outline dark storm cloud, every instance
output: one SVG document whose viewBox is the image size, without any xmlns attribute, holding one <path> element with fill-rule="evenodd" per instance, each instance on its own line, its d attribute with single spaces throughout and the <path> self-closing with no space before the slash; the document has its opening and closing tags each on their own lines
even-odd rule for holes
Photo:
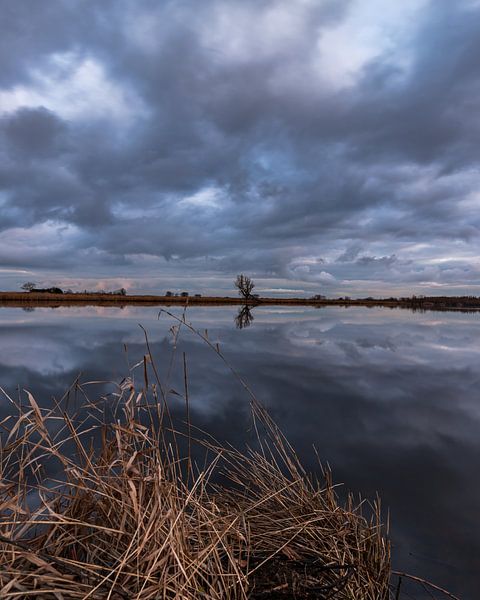
<svg viewBox="0 0 480 600">
<path fill-rule="evenodd" d="M 416 58 L 408 78 L 402 85 L 395 82 L 396 74 L 380 61 L 368 67 L 361 87 L 363 106 L 370 105 L 370 111 L 362 110 L 363 117 L 368 119 L 366 126 L 371 125 L 366 132 L 365 122 L 362 133 L 363 142 L 368 141 L 367 149 L 377 144 L 392 157 L 406 157 L 415 162 L 444 161 L 442 169 L 453 170 L 475 162 L 475 155 L 478 151 L 478 140 L 479 126 L 477 120 L 467 118 L 473 116 L 474 106 L 471 99 L 480 91 L 480 72 L 477 58 L 480 51 L 480 12 L 477 8 L 464 8 L 465 4 L 431 3 L 429 14 L 413 42 L 416 50 Z M 375 87 L 378 93 L 371 94 Z"/>
<path fill-rule="evenodd" d="M 35 109 L 25 108 L 17 110 L 10 118 L 3 118 L 0 122 L 0 129 L 6 139 L 7 149 L 14 159 L 18 157 L 24 160 L 34 157 L 46 157 L 54 155 L 59 152 L 58 143 L 64 130 L 63 122 L 51 112 L 42 107 Z"/>
<path fill-rule="evenodd" d="M 379 36 L 377 49 L 351 73 L 332 62 L 338 54 L 355 55 L 357 42 L 334 37 L 353 18 L 362 28 L 361 5 L 353 1 L 308 3 L 211 1 L 199 5 L 188 2 L 50 2 L 46 8 L 35 2 L 15 3 L 3 0 L 0 51 L 0 228 L 0 264 L 42 267 L 39 257 L 48 256 L 44 268 L 85 262 L 85 255 L 94 254 L 90 275 L 94 277 L 99 264 L 120 266 L 137 256 L 177 259 L 179 271 L 193 268 L 199 258 L 207 261 L 201 272 L 230 274 L 241 268 L 260 275 L 342 285 L 351 279 L 378 280 L 381 266 L 388 267 L 393 282 L 408 282 L 427 269 L 440 247 L 448 260 L 459 260 L 466 271 L 474 271 L 472 245 L 478 246 L 479 215 L 476 209 L 478 134 L 475 99 L 479 90 L 480 9 L 469 3 L 417 3 L 414 23 L 397 36 L 394 49 Z M 42 227 L 45 250 L 27 261 L 32 238 L 38 244 L 37 229 Z M 5 241 L 25 234 L 25 252 L 14 251 Z M 64 226 L 70 228 L 62 243 L 49 244 L 49 236 Z M 426 245 L 412 266 L 411 246 L 419 242 Z M 321 266 L 311 261 L 320 254 L 325 259 Z M 458 283 L 468 282 L 458 271 Z"/>
</svg>

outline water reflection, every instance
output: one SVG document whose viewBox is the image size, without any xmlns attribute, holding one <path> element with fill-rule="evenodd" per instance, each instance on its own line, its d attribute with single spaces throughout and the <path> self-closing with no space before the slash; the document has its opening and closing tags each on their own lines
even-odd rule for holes
<svg viewBox="0 0 480 600">
<path fill-rule="evenodd" d="M 371 309 L 260 307 L 255 308 L 255 327 L 237 327 L 236 307 L 202 307 L 188 309 L 187 320 L 209 336 L 267 406 L 311 470 L 318 469 L 312 444 L 334 471 L 335 479 L 371 497 L 378 491 L 392 515 L 392 534 L 397 566 L 438 582 L 463 598 L 477 598 L 480 587 L 480 483 L 476 477 L 480 463 L 480 406 L 478 401 L 480 346 L 477 333 L 479 314 L 417 313 L 376 308 Z M 15 309 L 0 309 L 0 386 L 13 395 L 29 388 L 43 406 L 60 397 L 78 375 L 84 380 L 120 381 L 126 374 L 142 379 L 142 369 L 130 370 L 145 354 L 144 334 L 137 324 L 145 325 L 161 378 L 167 380 L 172 353 L 171 318 L 154 308 L 62 307 L 54 310 L 39 308 L 33 313 Z M 179 362 L 184 350 L 188 355 L 191 411 L 195 423 L 219 439 L 238 444 L 253 438 L 246 394 L 219 358 L 196 336 L 185 330 L 180 336 L 175 360 Z M 178 363 L 167 385 L 181 392 L 183 388 L 183 371 Z M 172 409 L 182 416 L 185 408 L 181 398 L 172 398 Z M 1 401 L 0 417 L 10 410 L 8 402 Z M 104 384 L 101 392 L 114 387 Z"/>
<path fill-rule="evenodd" d="M 241 307 L 238 311 L 238 313 L 235 317 L 235 324 L 238 329 L 243 329 L 250 326 L 254 319 L 253 313 L 251 308 L 247 305 Z"/>
</svg>

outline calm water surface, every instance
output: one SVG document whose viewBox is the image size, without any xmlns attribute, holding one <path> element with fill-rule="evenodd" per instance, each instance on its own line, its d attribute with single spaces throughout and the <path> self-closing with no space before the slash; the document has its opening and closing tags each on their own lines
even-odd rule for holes
<svg viewBox="0 0 480 600">
<path fill-rule="evenodd" d="M 266 404 L 310 470 L 317 469 L 312 444 L 332 468 L 335 480 L 371 498 L 379 491 L 385 508 L 390 509 L 396 567 L 431 579 L 465 599 L 480 598 L 480 315 L 457 313 L 414 313 L 400 310 L 352 308 L 255 308 L 250 328 L 236 328 L 237 307 L 190 308 L 186 319 L 200 330 L 208 329 L 210 339 L 218 343 L 231 365 L 247 380 L 259 399 Z M 63 393 L 80 372 L 83 380 L 119 381 L 145 353 L 144 338 L 139 323 L 147 329 L 159 370 L 165 374 L 172 351 L 171 318 L 164 314 L 158 319 L 159 308 L 79 308 L 0 309 L 0 385 L 10 393 L 27 387 L 43 406 Z M 196 423 L 219 438 L 241 443 L 249 434 L 248 397 L 222 363 L 202 341 L 186 331 L 180 337 L 180 351 L 187 352 L 191 401 Z M 0 401 L 0 419 L 9 407 L 3 397 Z M 179 372 L 171 385 L 180 385 Z M 425 597 L 416 589 L 416 598 Z"/>
</svg>

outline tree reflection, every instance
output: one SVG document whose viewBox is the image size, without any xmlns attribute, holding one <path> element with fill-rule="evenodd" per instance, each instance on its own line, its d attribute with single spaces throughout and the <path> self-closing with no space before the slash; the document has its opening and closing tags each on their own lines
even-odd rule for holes
<svg viewBox="0 0 480 600">
<path fill-rule="evenodd" d="M 235 324 L 238 329 L 242 329 L 250 326 L 254 319 L 254 317 L 250 308 L 247 304 L 239 309 L 239 311 L 235 318 Z"/>
</svg>

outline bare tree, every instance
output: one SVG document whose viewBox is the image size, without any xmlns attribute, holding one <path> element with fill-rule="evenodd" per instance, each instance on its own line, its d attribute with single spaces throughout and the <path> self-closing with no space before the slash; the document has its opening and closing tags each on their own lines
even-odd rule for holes
<svg viewBox="0 0 480 600">
<path fill-rule="evenodd" d="M 245 300 L 249 300 L 251 298 L 253 287 L 254 289 L 255 285 L 251 279 L 247 276 L 241 274 L 236 277 L 235 286 L 239 289 L 239 293 Z"/>
<path fill-rule="evenodd" d="M 29 292 L 33 291 L 36 287 L 36 284 L 33 282 L 26 282 L 21 286 L 21 290 L 22 289 Z"/>
</svg>

